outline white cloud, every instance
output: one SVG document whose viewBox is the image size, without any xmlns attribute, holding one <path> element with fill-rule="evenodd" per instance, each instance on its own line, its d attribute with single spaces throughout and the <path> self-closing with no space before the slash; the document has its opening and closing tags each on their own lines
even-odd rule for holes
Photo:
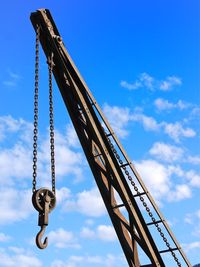
<svg viewBox="0 0 200 267">
<path fill-rule="evenodd" d="M 147 73 L 145 72 L 140 74 L 137 80 L 132 83 L 128 83 L 128 82 L 123 80 L 120 84 L 121 86 L 130 90 L 135 90 L 141 88 L 145 88 L 151 90 L 155 90 L 168 91 L 173 89 L 174 87 L 179 86 L 183 83 L 182 82 L 180 78 L 176 76 L 169 76 L 164 79 L 166 80 L 160 80 L 156 79 Z"/>
<path fill-rule="evenodd" d="M 69 174 L 73 174 L 80 179 L 82 175 L 82 167 L 84 164 L 82 153 L 78 152 L 75 152 L 68 148 L 66 145 L 64 146 L 56 141 L 55 153 L 56 161 L 56 171 L 57 175 L 62 176 L 68 175 Z"/>
<path fill-rule="evenodd" d="M 149 131 L 153 131 L 157 132 L 162 130 L 166 134 L 177 143 L 181 141 L 179 140 L 184 137 L 185 138 L 191 138 L 195 136 L 196 136 L 196 132 L 191 128 L 187 127 L 186 129 L 184 126 L 181 122 L 169 123 L 168 123 L 164 121 L 159 123 L 153 117 L 143 114 L 141 110 L 135 109 L 135 111 L 134 112 L 130 112 L 129 108 L 123 108 L 115 106 L 113 107 L 106 104 L 104 107 L 104 111 L 111 125 L 118 136 L 123 138 L 127 136 L 128 135 L 127 126 L 130 121 L 133 121 L 141 123 L 145 130 Z"/>
<path fill-rule="evenodd" d="M 175 191 L 173 191 L 169 194 L 168 199 L 170 201 L 179 201 L 187 198 L 191 198 L 192 194 L 191 190 L 189 186 L 185 184 L 180 184 L 182 185 L 176 185 L 175 187 Z"/>
<path fill-rule="evenodd" d="M 159 111 L 168 110 L 170 110 L 174 108 L 174 104 L 173 104 L 169 102 L 167 101 L 169 100 L 165 100 L 163 99 L 159 98 L 155 100 L 154 103 L 154 104 Z"/>
<path fill-rule="evenodd" d="M 169 111 L 175 109 L 177 109 L 182 110 L 188 108 L 190 105 L 191 104 L 185 103 L 181 100 L 180 100 L 176 103 L 172 103 L 167 100 L 160 98 L 159 98 L 154 101 L 154 104 L 159 111 Z"/>
<path fill-rule="evenodd" d="M 15 177 L 15 181 L 20 178 L 21 179 L 25 178 L 30 177 L 30 176 L 32 172 L 32 163 L 31 152 L 27 147 L 22 145 L 23 144 L 16 144 L 10 149 L 4 149 L 0 150 L 0 162 L 1 176 L 0 180 L 2 185 L 8 185 L 13 183 Z"/>
<path fill-rule="evenodd" d="M 99 225 L 97 228 L 97 234 L 100 240 L 102 240 L 108 242 L 117 240 L 117 237 L 115 231 L 113 227 L 108 225 Z"/>
<path fill-rule="evenodd" d="M 158 123 L 153 117 L 147 116 L 141 113 L 134 113 L 130 115 L 130 120 L 136 121 L 140 122 L 143 126 L 145 130 L 150 131 L 158 131 L 162 129 L 164 132 L 166 134 L 176 142 L 178 143 L 182 137 L 189 138 L 196 136 L 196 132 L 191 128 L 184 128 L 181 122 L 177 122 L 173 123 L 162 122 Z"/>
<path fill-rule="evenodd" d="M 184 199 L 190 198 L 192 197 L 191 184 L 186 182 L 181 184 L 174 183 L 174 176 L 183 177 L 187 175 L 181 168 L 172 165 L 166 166 L 154 160 L 144 160 L 136 163 L 135 164 L 147 188 L 159 204 L 159 200 L 164 200 L 169 202 L 173 202 L 180 201 Z"/>
<path fill-rule="evenodd" d="M 1 174 L 0 181 L 3 186 L 11 185 L 17 182 L 16 178 L 21 179 L 30 179 L 30 175 L 32 175 L 32 145 L 33 129 L 32 124 L 22 119 L 15 119 L 10 116 L 0 117 L 0 141 L 7 144 L 6 148 L 2 147 L 0 150 L 0 164 Z M 66 138 L 68 137 L 55 129 L 55 150 L 56 172 L 56 177 L 63 177 L 70 174 L 74 175 L 74 181 L 80 181 L 82 178 L 83 166 L 85 165 L 85 161 L 83 158 L 82 153 L 72 150 L 69 146 L 70 141 Z M 38 149 L 38 177 L 43 177 L 43 186 L 49 186 L 50 168 L 50 153 L 49 132 L 45 138 L 39 136 Z M 73 140 L 73 144 L 75 145 L 75 140 Z M 39 179 L 38 184 L 42 181 Z"/>
<path fill-rule="evenodd" d="M 183 137 L 187 138 L 191 138 L 195 136 L 196 136 L 196 132 L 191 128 L 183 128 L 182 124 L 180 122 L 170 123 L 162 122 L 162 125 L 164 129 L 164 132 L 175 141 L 178 142 L 180 142 L 180 138 Z"/>
<path fill-rule="evenodd" d="M 125 88 L 129 89 L 130 90 L 135 90 L 139 88 L 146 87 L 148 89 L 152 90 L 154 86 L 154 78 L 147 73 L 144 72 L 139 75 L 139 79 L 138 79 L 134 82 L 133 83 L 129 83 L 126 81 L 121 81 L 120 85 Z"/>
<path fill-rule="evenodd" d="M 93 189 L 87 191 L 85 190 L 81 192 L 76 195 L 75 200 L 67 201 L 65 203 L 64 207 L 64 211 L 76 211 L 88 216 L 93 217 L 99 217 L 107 213 L 106 212 L 105 206 L 99 192 L 97 188 L 91 188 Z"/>
<path fill-rule="evenodd" d="M 74 128 L 72 124 L 68 124 L 66 128 L 66 138 L 69 146 L 76 147 L 74 148 L 80 147 L 80 143 L 78 137 Z"/>
<path fill-rule="evenodd" d="M 33 127 L 31 123 L 26 121 L 21 118 L 17 119 L 15 119 L 11 116 L 9 115 L 7 116 L 1 116 L 0 119 L 0 141 L 4 141 L 6 139 L 10 138 L 10 134 L 19 134 L 18 138 L 22 141 L 24 141 L 28 142 L 32 141 L 31 135 L 33 130 Z"/>
<path fill-rule="evenodd" d="M 173 146 L 168 144 L 157 142 L 156 143 L 155 142 L 149 152 L 152 155 L 156 157 L 161 160 L 168 161 L 166 162 L 171 162 L 176 161 L 182 158 L 184 152 L 183 149 L 176 146 Z"/>
<path fill-rule="evenodd" d="M 68 145 L 68 141 L 65 135 L 64 135 L 60 132 L 56 130 L 55 133 L 55 164 L 56 176 L 58 177 L 62 177 L 66 176 L 70 174 L 74 175 L 77 180 L 81 180 L 82 178 L 82 173 L 83 169 L 81 168 L 85 165 L 82 153 L 72 150 Z M 47 181 L 49 179 L 50 175 L 50 156 L 49 139 L 48 134 L 47 136 L 39 145 L 38 161 L 40 165 L 39 164 L 38 176 L 42 177 L 46 177 Z"/>
<path fill-rule="evenodd" d="M 31 194 L 32 196 L 31 190 L 19 190 L 11 188 L 1 188 L 0 191 L 1 198 L 0 205 L 0 211 L 1 209 L 0 218 L 0 224 L 7 224 L 23 220 L 29 217 L 32 212 L 33 212 L 33 208 L 31 202 Z"/>
<path fill-rule="evenodd" d="M 150 131 L 158 131 L 162 129 L 163 129 L 164 133 L 166 134 L 175 141 L 178 142 L 180 142 L 180 140 L 182 137 L 189 138 L 196 136 L 196 132 L 191 128 L 184 128 L 181 122 L 170 123 L 164 122 L 158 123 L 153 117 L 147 116 L 139 112 L 139 113 L 136 112 L 130 115 L 130 120 L 140 122 L 143 126 L 145 130 Z"/>
<path fill-rule="evenodd" d="M 191 186 L 199 188 L 200 186 L 200 175 L 195 172 L 196 171 L 191 170 L 187 172 L 186 171 L 185 175 L 187 179 L 188 179 Z"/>
<path fill-rule="evenodd" d="M 155 161 L 151 160 L 144 160 L 140 162 L 136 162 L 136 167 L 138 170 L 146 186 L 151 193 L 154 197 L 154 198 L 159 200 L 160 199 L 165 196 L 166 196 L 170 189 L 170 177 L 167 168 L 163 165 Z"/>
<path fill-rule="evenodd" d="M 154 131 L 158 131 L 160 128 L 160 126 L 154 118 L 152 117 L 147 116 L 141 113 L 135 113 L 130 116 L 130 118 L 132 121 L 136 121 L 141 122 L 145 130 Z"/>
<path fill-rule="evenodd" d="M 88 227 L 83 227 L 80 234 L 82 238 L 83 237 L 89 239 L 93 239 L 97 236 L 96 235 L 95 231 L 91 229 Z"/>
<path fill-rule="evenodd" d="M 141 87 L 142 87 L 142 83 L 140 81 L 136 81 L 133 83 L 132 84 L 127 82 L 128 81 L 121 81 L 120 84 L 121 86 L 130 90 L 135 90 Z"/>
<path fill-rule="evenodd" d="M 123 138 L 127 136 L 128 135 L 128 131 L 125 128 L 127 125 L 130 119 L 130 112 L 128 108 L 122 108 L 115 106 L 112 107 L 107 104 L 105 104 L 103 108 L 103 112 L 104 112 L 107 118 L 113 129 L 116 133 L 118 136 Z"/>
<path fill-rule="evenodd" d="M 151 90 L 155 87 L 154 86 L 155 78 L 151 76 L 147 73 L 145 73 L 145 72 L 141 74 L 140 77 L 140 81 L 142 82 L 143 86 Z"/>
<path fill-rule="evenodd" d="M 93 229 L 92 229 L 88 227 L 83 227 L 80 234 L 83 237 L 89 239 L 97 239 L 97 238 L 103 241 L 108 242 L 112 242 L 117 240 L 117 237 L 115 231 L 113 227 L 109 225 L 99 225 L 97 228 Z"/>
<path fill-rule="evenodd" d="M 93 266 L 96 265 L 102 264 L 102 260 L 100 256 L 70 256 L 68 260 L 66 261 L 56 260 L 52 263 L 51 267 L 73 267 L 80 266 L 80 264 L 93 265 Z"/>
<path fill-rule="evenodd" d="M 60 228 L 54 231 L 49 232 L 48 236 L 49 244 L 53 244 L 55 247 L 60 248 L 69 248 L 67 247 L 74 248 L 80 248 L 80 245 L 77 240 L 73 233 L 74 232 L 63 230 L 65 229 Z"/>
<path fill-rule="evenodd" d="M 98 266 L 117 267 L 123 267 L 127 266 L 127 262 L 125 262 L 125 259 L 123 255 L 119 255 L 107 254 L 108 255 L 98 256 L 99 255 L 93 256 L 87 255 L 75 256 L 71 256 L 65 261 L 60 260 L 56 260 L 52 262 L 51 267 L 68 267 L 87 266 L 89 265 L 94 266 Z"/>
<path fill-rule="evenodd" d="M 179 77 L 173 76 L 169 76 L 164 80 L 159 82 L 159 86 L 160 90 L 164 91 L 168 91 L 172 89 L 176 86 L 180 86 L 182 83 L 181 79 Z"/>
<path fill-rule="evenodd" d="M 33 208 L 31 202 L 31 190 L 25 190 L 28 186 L 30 189 L 30 178 L 32 175 L 32 132 L 33 128 L 31 123 L 27 122 L 22 119 L 15 119 L 10 116 L 0 117 L 1 140 L 2 144 L 0 151 L 0 163 L 1 175 L 0 179 L 1 185 L 0 192 L 2 197 L 2 201 L 0 201 L 0 224 L 7 224 L 23 220 L 29 217 L 33 211 Z M 80 180 L 82 176 L 82 168 L 85 164 L 81 153 L 72 151 L 68 145 L 66 135 L 64 135 L 58 131 L 55 131 L 56 163 L 56 178 L 58 179 L 70 174 L 74 177 L 74 181 L 79 179 Z M 50 166 L 49 137 L 44 138 L 39 136 L 40 141 L 38 145 L 38 171 L 37 188 L 46 186 L 50 187 L 51 180 L 50 175 Z M 57 200 L 58 204 L 66 201 L 70 195 L 70 189 L 63 187 L 57 190 Z"/>
<path fill-rule="evenodd" d="M 179 165 L 169 165 L 167 166 L 169 174 L 169 175 L 173 175 L 173 174 L 177 176 L 178 177 L 184 177 L 185 175 L 185 173 Z"/>
<path fill-rule="evenodd" d="M 59 189 L 56 189 L 56 201 L 58 205 L 63 203 L 71 197 L 71 193 L 70 189 L 66 188 L 67 187 L 63 187 Z"/>
<path fill-rule="evenodd" d="M 1 140 L 6 137 L 5 136 L 6 132 L 15 132 L 19 130 L 20 125 L 19 125 L 17 120 L 14 119 L 10 116 L 1 116 L 0 119 L 0 129 L 1 137 L 0 141 Z"/>
<path fill-rule="evenodd" d="M 195 165 L 199 165 L 200 163 L 200 156 L 189 156 L 187 159 L 188 162 Z"/>
<path fill-rule="evenodd" d="M 39 267 L 43 265 L 41 261 L 31 253 L 24 249 L 11 247 L 7 249 L 0 248 L 0 266 L 5 267 L 13 267 L 17 266 L 24 267 Z"/>
<path fill-rule="evenodd" d="M 141 122 L 146 131 L 147 130 L 152 131 L 157 131 L 161 128 L 160 127 L 159 123 L 152 117 L 147 116 L 141 113 L 141 111 L 136 109 L 136 111 L 132 113 L 130 112 L 129 108 L 125 107 L 125 108 L 114 106 L 113 107 L 108 105 L 109 104 L 105 104 L 104 107 L 104 112 L 113 129 L 119 137 L 125 138 L 128 134 L 127 128 L 127 124 L 131 121 Z"/>
</svg>

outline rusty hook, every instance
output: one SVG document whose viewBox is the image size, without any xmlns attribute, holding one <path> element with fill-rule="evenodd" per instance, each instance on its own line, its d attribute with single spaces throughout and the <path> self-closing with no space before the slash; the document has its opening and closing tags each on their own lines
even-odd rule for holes
<svg viewBox="0 0 200 267">
<path fill-rule="evenodd" d="M 36 244 L 38 248 L 43 249 L 47 247 L 48 243 L 48 237 L 45 237 L 43 244 L 41 240 L 41 239 L 44 234 L 46 226 L 44 225 L 40 227 L 42 228 L 41 229 L 38 233 L 36 237 Z"/>
</svg>

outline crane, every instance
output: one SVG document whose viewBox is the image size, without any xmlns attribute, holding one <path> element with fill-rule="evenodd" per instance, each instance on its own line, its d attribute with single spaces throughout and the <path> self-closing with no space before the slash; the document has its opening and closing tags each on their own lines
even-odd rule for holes
<svg viewBox="0 0 200 267">
<path fill-rule="evenodd" d="M 132 162 L 128 156 L 110 125 L 72 60 L 67 51 L 53 19 L 48 9 L 40 9 L 35 12 L 31 13 L 30 19 L 37 35 L 37 39 L 40 43 L 48 60 L 52 58 L 52 71 L 65 104 L 88 162 L 110 218 L 120 243 L 129 267 L 144 267 L 185 266 L 192 267 L 179 243 L 176 239 L 169 226 Z M 174 263 L 169 266 L 164 262 L 170 255 Z M 146 257 L 140 257 L 142 252 Z"/>
</svg>

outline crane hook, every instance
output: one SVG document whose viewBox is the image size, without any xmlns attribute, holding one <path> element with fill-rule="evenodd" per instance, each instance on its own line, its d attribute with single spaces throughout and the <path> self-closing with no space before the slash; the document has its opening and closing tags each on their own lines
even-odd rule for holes
<svg viewBox="0 0 200 267">
<path fill-rule="evenodd" d="M 41 229 L 38 233 L 36 237 L 36 244 L 38 248 L 43 249 L 47 247 L 48 243 L 48 237 L 45 237 L 43 244 L 41 240 L 41 239 L 44 234 L 46 226 L 44 225 L 40 227 L 42 228 Z"/>
</svg>

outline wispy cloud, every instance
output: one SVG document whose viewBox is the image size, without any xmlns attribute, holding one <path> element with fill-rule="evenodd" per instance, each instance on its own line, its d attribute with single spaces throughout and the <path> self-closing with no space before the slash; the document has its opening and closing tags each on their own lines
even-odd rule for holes
<svg viewBox="0 0 200 267">
<path fill-rule="evenodd" d="M 200 235 L 200 209 L 194 212 L 188 213 L 185 215 L 184 222 L 187 224 L 191 225 L 192 230 L 193 229 L 192 233 L 193 235 L 198 237 L 199 239 Z M 194 248 L 197 246 L 195 245 L 196 246 L 191 246 Z M 196 245 L 196 242 L 195 243 Z"/>
<path fill-rule="evenodd" d="M 26 136 L 27 138 L 32 136 L 29 135 L 33 133 L 32 132 L 33 128 L 31 123 L 24 120 L 20 118 L 21 119 L 16 119 L 9 115 L 5 116 L 0 116 L 0 142 L 4 141 L 5 138 L 9 138 L 8 137 L 9 134 L 13 134 L 20 135 L 19 138 L 21 140 Z M 27 139 L 26 141 L 28 141 Z"/>
<path fill-rule="evenodd" d="M 103 202 L 99 192 L 97 189 L 98 188 L 93 188 L 90 190 L 85 190 L 79 193 L 75 196 L 75 198 L 65 202 L 64 207 L 63 205 L 63 210 L 67 212 L 72 211 L 76 211 L 88 216 L 93 217 L 101 217 L 101 216 L 106 214 L 105 206 Z M 91 204 L 92 202 L 92 206 Z"/>
<path fill-rule="evenodd" d="M 139 112 L 135 111 L 137 112 L 132 113 L 130 117 L 130 120 L 140 122 L 143 126 L 145 130 L 150 131 L 156 131 L 160 130 L 160 125 L 153 117 L 144 115 L 143 113 Z"/>
<path fill-rule="evenodd" d="M 196 136 L 196 132 L 191 128 L 187 127 L 188 128 L 184 128 L 181 122 L 170 123 L 162 122 L 161 124 L 163 128 L 165 133 L 176 142 L 178 143 L 180 142 L 180 138 L 184 137 L 187 138 L 191 138 L 195 136 Z"/>
<path fill-rule="evenodd" d="M 0 211 L 1 209 L 0 218 L 0 224 L 6 224 L 15 222 L 20 221 L 27 218 L 32 214 L 33 210 L 33 208 L 30 201 L 31 197 L 31 190 L 19 190 L 8 187 L 2 187 L 0 191 L 0 193 L 2 197 L 2 199 L 0 203 Z"/>
<path fill-rule="evenodd" d="M 72 255 L 66 260 L 65 261 L 61 260 L 56 260 L 52 262 L 51 267 L 68 267 L 87 266 L 103 266 L 110 267 L 114 266 L 117 267 L 126 266 L 125 257 L 122 255 L 118 255 L 109 254 L 105 255 L 78 255 L 74 256 Z"/>
<path fill-rule="evenodd" d="M 185 163 L 189 163 L 195 165 L 199 165 L 200 163 L 200 157 L 199 155 L 193 156 L 189 155 L 188 156 L 189 152 L 185 153 L 186 152 L 184 148 L 169 144 L 160 142 L 155 142 L 150 149 L 149 152 L 150 155 L 155 157 L 156 159 L 167 162 L 172 162 L 170 163 L 177 161 Z M 191 180 L 194 180 L 195 176 L 197 175 L 193 174 L 193 179 Z M 200 182 L 200 176 L 199 178 L 199 184 Z M 192 177 L 192 175 L 189 176 Z"/>
<path fill-rule="evenodd" d="M 49 236 L 49 243 L 54 245 L 56 247 L 60 249 L 65 248 L 80 248 L 80 244 L 78 242 L 76 237 L 75 237 L 73 232 L 64 230 L 63 228 L 60 228 L 54 231 L 50 231 Z"/>
<path fill-rule="evenodd" d="M 68 142 L 68 145 L 71 147 L 76 148 L 80 147 L 80 143 L 78 137 L 72 124 L 68 124 L 66 128 L 66 137 L 68 138 L 66 138 Z"/>
<path fill-rule="evenodd" d="M 136 113 L 131 114 L 130 118 L 130 120 L 135 121 L 136 121 L 142 124 L 145 130 L 150 131 L 161 131 L 161 130 L 166 134 L 172 139 L 176 142 L 179 143 L 182 137 L 183 138 L 191 138 L 195 136 L 196 136 L 196 131 L 189 127 L 184 127 L 184 125 L 180 122 L 169 123 L 164 121 L 158 122 L 153 117 L 145 115 L 145 114 L 136 112 Z"/>
<path fill-rule="evenodd" d="M 16 247 L 10 247 L 6 249 L 2 248 L 0 251 L 0 256 L 1 260 L 0 265 L 3 266 L 12 266 L 31 267 L 39 267 L 43 266 L 42 262 L 31 252 L 22 248 Z"/>
<path fill-rule="evenodd" d="M 181 159 L 183 155 L 184 151 L 182 148 L 168 144 L 159 142 L 155 142 L 152 147 L 149 152 L 149 153 L 157 158 L 163 160 L 161 161 L 173 162 Z"/>
<path fill-rule="evenodd" d="M 31 203 L 31 197 L 32 193 L 30 189 L 26 190 L 19 189 L 15 189 L 11 187 L 7 187 L 3 186 L 5 187 L 1 187 L 0 192 L 2 199 L 0 203 L 0 211 L 1 209 L 0 218 L 0 225 L 4 225 L 9 223 L 9 224 L 27 219 L 34 211 L 33 207 Z M 71 196 L 70 190 L 66 187 L 62 187 L 62 188 L 56 190 L 57 198 L 57 205 L 62 207 L 62 206 Z M 5 242 L 10 240 L 10 237 L 1 233 L 0 234 L 0 242 Z"/>
<path fill-rule="evenodd" d="M 165 99 L 159 98 L 154 101 L 154 104 L 158 111 L 169 111 L 175 109 L 177 109 L 182 110 L 187 108 L 191 106 L 189 103 L 186 103 L 181 100 L 180 101 L 179 99 L 177 103 L 172 103 Z"/>
<path fill-rule="evenodd" d="M 174 87 L 182 85 L 182 81 L 179 77 L 172 75 L 174 76 L 168 76 L 163 80 L 161 80 L 157 79 L 145 72 L 139 75 L 138 79 L 131 83 L 128 82 L 124 80 L 123 79 L 120 83 L 121 86 L 130 90 L 136 90 L 140 88 L 145 88 L 149 90 L 154 90 L 169 91 L 173 89 Z"/>
<path fill-rule="evenodd" d="M 175 76 L 168 76 L 165 80 L 159 81 L 158 80 L 159 88 L 160 90 L 164 91 L 168 91 L 172 89 L 176 86 L 178 86 L 182 84 L 182 82 L 180 78 Z"/>
<path fill-rule="evenodd" d="M 81 236 L 87 239 L 95 239 L 97 238 L 102 241 L 108 242 L 112 242 L 117 240 L 117 237 L 114 229 L 113 226 L 107 225 L 99 225 L 94 229 L 87 227 L 83 227 L 80 234 Z"/>
<path fill-rule="evenodd" d="M 200 165 L 200 156 L 189 156 L 187 160 L 189 163 L 196 165 Z"/>
<path fill-rule="evenodd" d="M 195 187 L 196 188 L 200 188 L 200 175 L 195 172 L 194 170 L 191 170 L 187 172 L 186 171 L 185 176 L 188 180 L 191 186 Z"/>
<path fill-rule="evenodd" d="M 21 119 L 15 119 L 10 116 L 0 117 L 0 140 L 3 144 L 9 140 L 9 148 L 0 147 L 0 160 L 1 176 L 0 178 L 1 184 L 7 186 L 17 182 L 16 178 L 25 181 L 30 177 L 32 162 L 32 132 L 33 128 L 31 123 Z M 71 173 L 73 173 L 79 182 L 83 178 L 82 173 L 85 162 L 82 155 L 79 151 L 75 151 L 71 148 L 72 144 L 68 142 L 67 136 L 69 131 L 65 134 L 55 130 L 55 142 L 56 164 L 56 169 L 57 177 L 63 177 Z M 38 176 L 43 177 L 45 185 L 48 185 L 50 170 L 50 153 L 46 153 L 50 150 L 48 133 L 44 138 L 39 138 L 38 155 Z M 67 160 L 68 164 L 65 164 Z M 73 145 L 75 144 L 73 140 Z"/>
<path fill-rule="evenodd" d="M 151 192 L 154 198 L 159 202 L 163 200 L 164 199 L 168 201 L 169 202 L 175 202 L 180 201 L 184 199 L 190 198 L 192 195 L 191 186 L 187 181 L 187 180 L 183 183 L 177 184 L 175 185 L 172 180 L 173 175 L 177 176 L 181 175 L 182 176 L 186 173 L 180 169 L 178 170 L 177 168 L 170 165 L 166 165 L 162 164 L 157 161 L 153 160 L 142 160 L 144 161 L 135 162 L 136 167 L 141 175 L 141 176 L 147 187 Z"/>
<path fill-rule="evenodd" d="M 130 90 L 135 90 L 141 87 L 142 87 L 142 83 L 140 81 L 136 81 L 133 83 L 129 83 L 126 81 L 121 81 L 120 84 L 121 86 Z"/>
<path fill-rule="evenodd" d="M 103 110 L 106 116 L 113 128 L 113 129 L 119 137 L 124 138 L 128 135 L 128 131 L 127 131 L 126 127 L 130 119 L 130 110 L 127 108 L 123 108 L 115 106 L 111 107 L 110 105 L 106 104 L 104 104 Z"/>
<path fill-rule="evenodd" d="M 178 201 L 189 198 L 193 197 L 192 196 L 192 192 L 190 186 L 186 184 L 180 184 L 176 185 L 173 191 L 172 190 L 168 196 L 168 200 L 173 202 Z"/>
<path fill-rule="evenodd" d="M 1 83 L 5 86 L 8 87 L 15 87 L 17 86 L 19 81 L 21 80 L 21 76 L 18 74 L 10 70 L 7 71 L 7 76 L 5 80 Z"/>
<path fill-rule="evenodd" d="M 176 142 L 179 143 L 182 138 L 191 138 L 195 136 L 196 136 L 196 132 L 192 128 L 184 126 L 184 123 L 180 122 L 175 122 L 171 123 L 163 121 L 159 122 L 154 118 L 155 117 L 145 115 L 141 110 L 136 109 L 133 111 L 126 107 L 119 107 L 115 106 L 113 107 L 106 104 L 104 107 L 104 111 L 110 122 L 113 129 L 117 134 L 120 137 L 124 138 L 128 135 L 127 126 L 131 121 L 137 122 L 141 124 L 143 124 L 142 125 L 146 131 L 150 131 L 157 132 L 161 131 L 167 135 Z"/>
</svg>

